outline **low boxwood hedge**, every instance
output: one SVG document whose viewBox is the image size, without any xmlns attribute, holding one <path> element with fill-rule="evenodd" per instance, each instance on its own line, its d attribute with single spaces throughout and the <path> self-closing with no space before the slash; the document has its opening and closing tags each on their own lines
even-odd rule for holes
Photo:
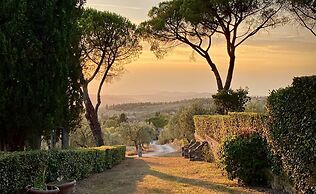
<svg viewBox="0 0 316 194">
<path fill-rule="evenodd" d="M 121 162 L 125 158 L 126 146 L 104 147 L 84 149 L 57 150 L 45 151 L 29 151 L 0 154 L 0 193 L 6 194 L 7 193 L 19 193 L 21 189 L 28 185 L 33 184 L 34 180 L 39 176 L 45 174 L 46 182 L 50 182 L 55 181 L 59 178 L 63 177 L 65 179 L 74 179 L 79 180 L 88 176 L 89 174 L 101 172 Z"/>
</svg>

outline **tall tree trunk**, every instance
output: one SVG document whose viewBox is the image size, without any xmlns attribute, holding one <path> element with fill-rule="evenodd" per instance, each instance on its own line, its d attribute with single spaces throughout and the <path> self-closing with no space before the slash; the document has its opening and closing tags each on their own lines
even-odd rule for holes
<svg viewBox="0 0 316 194">
<path fill-rule="evenodd" d="M 56 129 L 53 129 L 51 132 L 51 149 L 55 149 L 57 140 L 55 139 L 57 139 L 56 136 Z"/>
<path fill-rule="evenodd" d="M 135 141 L 134 144 L 135 147 L 136 153 L 138 152 L 138 145 Z"/>
<path fill-rule="evenodd" d="M 62 134 L 62 149 L 68 149 L 69 147 L 69 130 L 65 128 L 61 128 Z"/>
<path fill-rule="evenodd" d="M 218 91 L 223 90 L 223 85 L 221 77 L 219 72 L 216 66 L 213 62 L 208 54 L 207 53 L 205 57 L 213 72 L 216 79 L 217 87 Z"/>
<path fill-rule="evenodd" d="M 98 115 L 96 110 L 93 105 L 89 96 L 88 89 L 88 85 L 86 84 L 85 83 L 82 87 L 83 91 L 83 95 L 85 107 L 86 111 L 85 116 L 89 123 L 89 125 L 90 127 L 95 140 L 96 146 L 103 146 L 104 144 L 104 142 L 101 128 L 100 124 L 98 120 Z"/>
<path fill-rule="evenodd" d="M 229 55 L 230 58 L 229 67 L 226 80 L 224 88 L 224 90 L 229 90 L 230 88 L 233 76 L 233 74 L 235 63 L 235 50 L 232 50 L 230 54 Z"/>
</svg>

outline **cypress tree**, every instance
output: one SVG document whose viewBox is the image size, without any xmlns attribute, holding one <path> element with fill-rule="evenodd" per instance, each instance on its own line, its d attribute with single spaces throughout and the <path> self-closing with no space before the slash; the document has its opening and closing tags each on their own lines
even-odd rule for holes
<svg viewBox="0 0 316 194">
<path fill-rule="evenodd" d="M 49 136 L 52 129 L 67 124 L 71 120 L 77 120 L 81 107 L 81 97 L 79 85 L 79 74 L 80 70 L 78 49 L 79 37 L 76 25 L 82 3 L 77 1 L 49 0 L 5 0 L 0 2 L 0 108 L 0 134 L 1 149 L 10 150 L 21 150 L 28 146 L 31 148 L 39 148 L 41 136 Z"/>
</svg>

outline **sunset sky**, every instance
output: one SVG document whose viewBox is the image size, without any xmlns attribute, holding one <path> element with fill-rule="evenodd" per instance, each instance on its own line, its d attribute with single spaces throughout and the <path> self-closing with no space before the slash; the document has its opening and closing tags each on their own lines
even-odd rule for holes
<svg viewBox="0 0 316 194">
<path fill-rule="evenodd" d="M 292 78 L 296 76 L 311 75 L 316 74 L 316 37 L 312 35 L 303 28 L 297 25 L 292 24 L 287 26 L 260 32 L 255 38 L 250 39 L 237 49 L 237 55 L 236 66 L 232 86 L 235 89 L 241 87 L 249 87 L 250 95 L 268 95 L 271 90 L 286 86 L 292 83 Z M 148 94 L 166 91 L 187 92 L 203 92 L 216 93 L 216 88 L 215 79 L 207 63 L 197 54 L 194 55 L 195 60 L 192 59 L 192 50 L 184 46 L 173 49 L 165 58 L 158 60 L 149 49 L 148 45 L 144 44 L 144 48 L 139 59 L 126 66 L 127 72 L 119 79 L 110 84 L 105 85 L 103 89 L 103 94 L 119 95 L 134 94 Z M 138 24 L 144 20 L 148 19 L 147 14 L 151 7 L 157 5 L 162 0 L 87 0 L 86 6 L 101 10 L 105 10 L 115 12 L 130 19 L 134 23 Z M 217 38 L 211 53 L 216 64 L 218 64 L 222 77 L 226 78 L 227 59 L 224 42 Z M 91 86 L 91 92 L 96 91 L 95 86 Z"/>
</svg>

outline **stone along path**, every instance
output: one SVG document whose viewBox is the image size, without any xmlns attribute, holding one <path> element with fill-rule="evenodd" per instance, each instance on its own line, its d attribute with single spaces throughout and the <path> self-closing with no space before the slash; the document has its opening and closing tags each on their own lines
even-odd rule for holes
<svg viewBox="0 0 316 194">
<path fill-rule="evenodd" d="M 233 194 L 250 193 L 276 193 L 271 190 L 260 188 L 250 188 L 240 187 L 237 182 L 228 180 L 217 167 L 215 163 L 196 162 L 192 162 L 177 155 L 173 154 L 173 156 L 165 157 L 150 157 L 136 158 L 129 157 L 121 164 L 103 173 L 92 175 L 87 179 L 78 182 L 77 194 L 135 194 L 168 193 L 197 194 L 220 193 L 225 194 L 229 193 Z"/>
</svg>

